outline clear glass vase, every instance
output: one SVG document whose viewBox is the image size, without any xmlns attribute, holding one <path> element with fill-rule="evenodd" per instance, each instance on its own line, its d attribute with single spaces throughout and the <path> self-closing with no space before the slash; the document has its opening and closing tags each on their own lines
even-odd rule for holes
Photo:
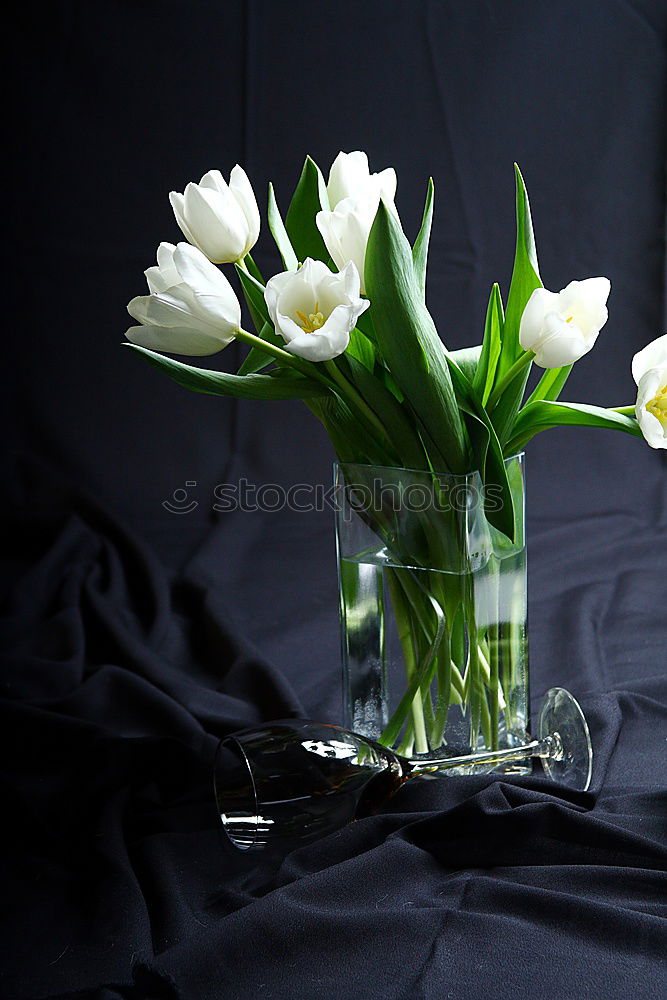
<svg viewBox="0 0 667 1000">
<path fill-rule="evenodd" d="M 460 476 L 337 462 L 334 468 L 344 695 L 344 726 L 406 754 L 420 754 L 448 748 L 453 752 L 511 747 L 524 742 L 529 721 L 524 478 L 523 454 L 505 460 L 514 510 L 514 537 L 510 539 L 493 526 L 488 516 L 500 499 L 492 485 L 485 492 L 478 472 Z M 527 761 L 504 765 L 514 773 L 530 771 Z M 461 770 L 484 771 L 483 764 Z"/>
</svg>

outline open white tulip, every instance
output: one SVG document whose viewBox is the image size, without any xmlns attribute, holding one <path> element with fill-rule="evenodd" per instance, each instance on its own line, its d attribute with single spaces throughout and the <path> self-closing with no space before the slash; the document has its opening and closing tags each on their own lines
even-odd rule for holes
<svg viewBox="0 0 667 1000">
<path fill-rule="evenodd" d="M 519 339 L 522 349 L 535 352 L 534 362 L 542 368 L 549 369 L 572 364 L 591 350 L 601 329 L 608 317 L 606 304 L 610 291 L 610 281 L 604 277 L 596 277 L 578 281 L 573 281 L 557 294 L 542 288 L 536 289 L 532 294 L 525 308 L 520 321 Z"/>
<path fill-rule="evenodd" d="M 145 270 L 150 295 L 132 298 L 126 309 L 141 325 L 127 329 L 126 336 L 131 342 L 155 350 L 194 356 L 204 356 L 217 353 L 233 340 L 241 322 L 241 312 L 238 300 L 228 280 L 197 248 L 183 242 L 176 245 L 161 242 L 157 252 L 158 264 Z"/>
<path fill-rule="evenodd" d="M 638 389 L 635 411 L 640 428 L 650 446 L 657 449 L 667 449 L 667 334 L 658 338 L 634 356 L 632 364 L 632 373 Z"/>
<path fill-rule="evenodd" d="M 216 263 L 233 262 L 243 258 L 255 244 L 258 238 L 260 226 L 260 216 L 253 189 L 243 168 L 237 165 L 231 171 L 229 185 L 225 182 L 219 170 L 211 170 L 202 177 L 199 184 L 188 183 L 183 194 L 172 191 L 169 197 L 178 224 L 189 243 L 201 250 L 208 259 Z"/>
<path fill-rule="evenodd" d="M 288 352 L 314 362 L 331 360 L 344 352 L 349 342 L 350 334 L 360 316 L 370 303 L 360 297 L 360 279 L 356 266 L 351 261 L 336 275 L 322 262 L 308 258 L 298 270 L 280 273 L 269 280 L 265 290 L 265 301 L 276 331 L 284 338 Z"/>
<path fill-rule="evenodd" d="M 381 197 L 387 202 L 393 202 L 396 192 L 397 180 L 394 168 L 387 168 L 376 174 L 370 174 L 367 153 L 360 151 L 355 151 L 348 153 L 340 152 L 331 166 L 327 186 L 327 192 L 332 210 L 343 200 L 349 198 L 366 201 L 375 201 L 376 207 Z"/>
</svg>

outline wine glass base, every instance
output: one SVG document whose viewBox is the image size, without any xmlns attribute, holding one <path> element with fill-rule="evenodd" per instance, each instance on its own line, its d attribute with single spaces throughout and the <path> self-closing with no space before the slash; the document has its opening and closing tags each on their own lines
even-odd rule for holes
<svg viewBox="0 0 667 1000">
<path fill-rule="evenodd" d="M 558 747 L 558 752 L 552 756 L 541 758 L 545 773 L 554 781 L 574 789 L 584 791 L 588 790 L 591 781 L 593 753 L 589 730 L 581 708 L 575 698 L 563 688 L 556 687 L 548 690 L 539 716 L 538 737 L 541 741 L 554 736 Z"/>
</svg>

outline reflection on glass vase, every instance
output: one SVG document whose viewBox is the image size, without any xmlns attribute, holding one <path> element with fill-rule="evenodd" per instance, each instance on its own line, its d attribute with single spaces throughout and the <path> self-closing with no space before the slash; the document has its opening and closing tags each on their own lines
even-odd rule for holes
<svg viewBox="0 0 667 1000">
<path fill-rule="evenodd" d="M 514 538 L 509 538 L 494 527 L 488 518 L 498 500 L 491 485 L 484 493 L 479 474 L 453 475 L 337 462 L 334 474 L 344 686 L 344 726 L 410 756 L 446 748 L 458 754 L 471 749 L 495 749 L 519 745 L 525 740 L 528 724 L 528 682 L 524 472 L 523 454 L 505 460 L 514 508 Z M 530 771 L 530 761 L 508 763 L 502 768 L 513 773 Z M 481 772 L 490 768 L 477 765 L 460 770 Z"/>
</svg>

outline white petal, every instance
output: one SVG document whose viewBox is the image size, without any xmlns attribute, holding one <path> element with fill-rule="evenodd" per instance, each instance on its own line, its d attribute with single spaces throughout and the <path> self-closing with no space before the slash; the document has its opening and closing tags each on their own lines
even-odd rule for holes
<svg viewBox="0 0 667 1000">
<path fill-rule="evenodd" d="M 143 325 L 173 328 L 187 327 L 189 329 L 197 329 L 213 337 L 224 338 L 225 334 L 219 331 L 213 322 L 208 322 L 200 316 L 194 315 L 191 307 L 181 298 L 167 292 L 162 293 L 135 297 L 128 304 L 127 309 L 130 315 Z"/>
<path fill-rule="evenodd" d="M 574 322 L 582 331 L 586 338 L 596 337 L 608 319 L 608 313 L 606 305 L 611 286 L 609 279 L 602 277 L 596 277 L 578 281 L 573 281 L 558 294 L 559 305 L 557 310 L 566 316 L 572 316 Z"/>
<path fill-rule="evenodd" d="M 356 322 L 357 312 L 353 305 L 345 304 L 340 304 L 334 309 L 321 329 L 318 333 L 334 339 L 338 342 L 345 337 L 349 338 L 349 334 Z"/>
<path fill-rule="evenodd" d="M 182 281 L 186 282 L 194 291 L 213 293 L 220 291 L 224 294 L 231 287 L 227 278 L 200 250 L 186 243 L 182 242 L 176 246 L 173 257 L 174 265 Z"/>
<path fill-rule="evenodd" d="M 144 271 L 150 292 L 159 292 L 179 283 L 180 278 L 173 262 L 174 244 L 163 242 L 158 246 L 157 255 L 158 265 L 150 267 Z"/>
<path fill-rule="evenodd" d="M 260 229 L 260 215 L 254 191 L 245 171 L 237 164 L 231 171 L 230 180 L 230 189 L 236 198 L 246 218 L 248 230 L 245 252 L 249 252 L 257 241 Z"/>
<path fill-rule="evenodd" d="M 276 332 L 288 343 L 303 336 L 310 336 L 313 334 L 305 334 L 304 330 L 288 315 L 278 312 L 276 318 Z"/>
<path fill-rule="evenodd" d="M 278 274 L 271 278 L 267 283 L 264 294 L 265 301 L 271 318 L 275 326 L 277 322 L 277 310 L 279 297 L 285 288 L 293 277 L 295 272 L 286 271 Z"/>
<path fill-rule="evenodd" d="M 344 283 L 345 294 L 351 299 L 358 299 L 360 295 L 360 291 L 361 281 L 358 269 L 354 261 L 350 260 L 340 272 Z M 366 303 L 365 307 L 371 303 Z"/>
<path fill-rule="evenodd" d="M 650 369 L 644 373 L 639 382 L 635 412 L 643 435 L 651 447 L 658 449 L 667 449 L 667 418 L 664 424 L 653 414 L 646 409 L 647 404 L 654 398 L 659 391 L 667 386 L 667 364 L 657 368 Z"/>
<path fill-rule="evenodd" d="M 136 326 L 129 328 L 126 332 L 126 336 L 131 342 L 150 349 L 172 353 L 193 356 L 207 356 L 217 353 L 225 347 L 228 342 L 224 342 L 201 331 L 182 327 L 175 327 L 163 328 L 155 326 Z"/>
<path fill-rule="evenodd" d="M 338 356 L 344 352 L 349 342 L 349 333 L 337 331 L 330 335 L 325 335 L 321 333 L 305 333 L 287 343 L 286 350 L 305 359 L 316 362 L 330 360 Z"/>
<path fill-rule="evenodd" d="M 581 280 L 572 280 L 559 294 L 567 304 L 582 300 L 604 306 L 608 299 L 612 285 L 607 277 L 592 277 Z"/>
<path fill-rule="evenodd" d="M 193 292 L 198 303 L 212 321 L 220 321 L 227 328 L 237 329 L 240 325 L 241 315 L 239 302 L 227 278 L 197 249 L 181 242 L 174 251 L 174 263 L 183 280 Z"/>
<path fill-rule="evenodd" d="M 645 439 L 650 446 L 655 449 L 667 449 L 667 434 L 664 430 L 659 420 L 651 413 L 644 409 L 636 411 L 637 418 L 640 428 Z"/>
<path fill-rule="evenodd" d="M 339 268 L 343 267 L 345 262 L 342 259 L 342 250 L 338 237 L 333 228 L 333 211 L 323 210 L 316 214 L 316 225 L 321 235 L 327 249 L 333 261 Z"/>
<path fill-rule="evenodd" d="M 294 273 L 291 281 L 285 284 L 278 298 L 278 309 L 280 313 L 295 317 L 298 310 L 306 314 L 313 312 L 317 299 L 317 286 L 309 269 L 304 265 L 298 271 Z"/>
<path fill-rule="evenodd" d="M 542 333 L 545 318 L 548 313 L 557 311 L 558 296 L 542 287 L 533 291 L 525 307 L 520 321 L 519 342 L 523 350 L 535 350 L 534 346 L 538 341 Z"/>
<path fill-rule="evenodd" d="M 187 222 L 185 215 L 184 196 L 176 192 L 170 192 L 169 198 L 177 224 L 188 241 L 194 245 L 196 243 L 195 238 Z"/>
<path fill-rule="evenodd" d="M 632 374 L 636 384 L 639 384 L 642 377 L 649 369 L 659 367 L 663 365 L 667 366 L 667 333 L 650 343 L 640 351 L 634 355 L 632 363 Z"/>
<path fill-rule="evenodd" d="M 573 323 L 568 323 L 558 313 L 547 313 L 540 336 L 533 344 L 532 349 L 536 352 L 535 363 L 540 367 L 548 369 L 572 364 L 580 358 L 591 349 L 594 343 L 594 339 L 587 339 L 579 328 Z"/>
<path fill-rule="evenodd" d="M 331 208 L 334 209 L 341 200 L 350 197 L 365 196 L 368 187 L 369 177 L 368 155 L 360 150 L 349 153 L 340 152 L 335 159 L 330 170 L 327 188 Z"/>
<path fill-rule="evenodd" d="M 215 191 L 225 196 L 228 194 L 228 186 L 219 169 L 213 169 L 204 174 L 199 182 L 199 186 Z"/>
<path fill-rule="evenodd" d="M 173 267 L 173 255 L 176 248 L 174 244 L 169 242 L 164 241 L 159 244 L 157 251 L 157 258 L 158 266 L 162 269 L 168 269 Z"/>
<path fill-rule="evenodd" d="M 299 270 L 304 272 L 307 276 L 307 280 L 315 290 L 322 281 L 326 281 L 331 278 L 337 278 L 326 264 L 322 261 L 310 258 L 306 258 L 302 266 Z"/>
<path fill-rule="evenodd" d="M 389 203 L 395 200 L 397 185 L 397 178 L 395 169 L 391 167 L 380 172 L 374 176 L 377 180 L 379 191 L 379 196 Z"/>
<path fill-rule="evenodd" d="M 322 212 L 317 215 L 316 222 L 331 255 L 338 268 L 342 270 L 349 260 L 353 261 L 359 273 L 361 282 L 361 290 L 364 291 L 364 276 L 363 272 L 366 248 L 370 231 L 377 207 L 377 203 L 365 203 L 352 199 L 346 199 L 339 204 L 334 212 Z"/>
</svg>

